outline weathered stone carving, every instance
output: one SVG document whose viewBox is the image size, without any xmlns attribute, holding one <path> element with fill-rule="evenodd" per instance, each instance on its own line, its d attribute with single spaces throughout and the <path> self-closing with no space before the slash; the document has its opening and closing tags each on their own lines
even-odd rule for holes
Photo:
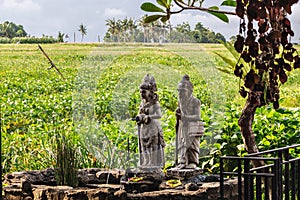
<svg viewBox="0 0 300 200">
<path fill-rule="evenodd" d="M 177 163 L 177 155 L 179 152 L 179 163 L 176 168 L 181 169 L 185 168 L 189 168 L 193 169 L 197 167 L 199 163 L 198 159 L 199 155 L 199 150 L 200 136 L 202 136 L 204 132 L 203 124 L 200 120 L 200 100 L 196 98 L 192 95 L 193 90 L 193 86 L 188 75 L 184 75 L 182 79 L 178 85 L 178 96 L 179 100 L 178 103 L 178 107 L 176 110 L 176 117 L 177 121 L 176 126 L 176 165 Z"/>
<path fill-rule="evenodd" d="M 140 163 L 140 167 L 164 167 L 164 150 L 165 144 L 163 136 L 163 132 L 159 120 L 161 117 L 161 111 L 158 96 L 156 93 L 157 89 L 156 84 L 154 77 L 147 74 L 143 79 L 143 81 L 140 87 L 141 102 L 138 115 L 136 119 L 138 127 L 139 143 Z"/>
</svg>

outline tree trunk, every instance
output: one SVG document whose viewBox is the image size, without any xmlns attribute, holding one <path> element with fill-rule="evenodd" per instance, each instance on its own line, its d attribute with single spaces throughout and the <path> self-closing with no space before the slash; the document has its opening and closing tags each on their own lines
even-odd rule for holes
<svg viewBox="0 0 300 200">
<path fill-rule="evenodd" d="M 248 98 L 244 107 L 241 115 L 238 122 L 239 126 L 240 126 L 243 139 L 246 150 L 249 154 L 259 152 L 258 148 L 257 147 L 254 134 L 252 128 L 252 124 L 253 122 L 256 109 L 262 106 L 263 92 L 259 91 L 253 92 L 253 91 L 248 93 Z M 258 167 L 264 166 L 265 164 L 266 163 L 262 160 L 251 160 L 251 162 L 255 168 Z M 269 198 L 272 199 L 272 179 L 268 178 L 267 181 L 268 192 L 269 194 Z M 266 169 L 261 172 L 268 173 L 268 169 Z M 263 178 L 263 182 L 266 186 L 266 180 L 264 179 Z"/>
<path fill-rule="evenodd" d="M 248 98 L 244 107 L 241 115 L 238 122 L 239 126 L 240 126 L 243 139 L 246 150 L 249 154 L 259 152 L 258 148 L 257 147 L 254 134 L 252 129 L 252 125 L 254 118 L 255 112 L 257 108 L 262 106 L 262 102 L 261 101 L 263 93 L 261 92 L 250 92 L 249 91 Z M 252 164 L 256 167 L 263 166 L 265 162 L 256 160 L 252 160 Z"/>
</svg>

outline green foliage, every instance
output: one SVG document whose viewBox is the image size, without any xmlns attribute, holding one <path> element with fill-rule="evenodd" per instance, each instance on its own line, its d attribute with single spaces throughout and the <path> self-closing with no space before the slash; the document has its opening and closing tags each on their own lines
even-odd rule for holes
<svg viewBox="0 0 300 200">
<path fill-rule="evenodd" d="M 153 12 L 164 13 L 168 13 L 164 15 L 158 14 L 154 15 L 146 16 L 144 20 L 145 23 L 150 23 L 155 21 L 159 19 L 161 19 L 162 22 L 166 22 L 170 18 L 170 14 L 168 12 L 170 9 L 171 4 L 171 0 L 157 0 L 157 3 L 165 8 L 168 11 L 165 11 L 161 8 L 150 2 L 146 2 L 141 5 L 141 9 L 147 12 Z"/>
<path fill-rule="evenodd" d="M 239 55 L 234 48 L 233 44 L 229 42 L 221 42 L 228 51 L 226 52 L 227 54 L 218 52 L 219 51 L 214 51 L 214 53 L 218 56 L 226 63 L 226 67 L 224 67 L 218 66 L 217 69 L 219 69 L 221 71 L 225 72 L 229 74 L 233 74 L 232 73 L 235 69 L 236 63 L 237 63 L 239 59 Z M 246 75 L 245 73 L 244 75 Z M 228 54 L 229 53 L 229 56 Z"/>
<path fill-rule="evenodd" d="M 144 21 L 146 23 L 150 23 L 155 21 L 165 16 L 161 15 L 150 15 L 152 16 L 147 16 Z"/>
<path fill-rule="evenodd" d="M 55 43 L 60 42 L 60 40 L 54 38 L 50 36 L 51 37 L 45 36 L 41 37 L 15 37 L 11 39 L 9 38 L 4 37 L 0 37 L 0 44 L 14 43 L 27 44 L 38 44 Z"/>
<path fill-rule="evenodd" d="M 228 13 L 221 11 L 219 11 L 219 7 L 218 6 L 214 6 L 207 8 L 203 8 L 202 5 L 204 1 L 204 0 L 198 1 L 200 2 L 195 1 L 185 0 L 173 0 L 174 1 L 174 5 L 172 4 L 172 0 L 158 0 L 155 2 L 161 6 L 163 6 L 165 10 L 162 9 L 154 4 L 150 2 L 146 2 L 141 5 L 141 8 L 143 11 L 150 12 L 167 13 L 164 15 L 151 15 L 146 17 L 145 20 L 146 23 L 150 23 L 155 21 L 159 19 L 164 22 L 170 19 L 171 14 L 176 14 L 181 12 L 185 10 L 188 10 L 193 9 L 203 11 L 215 16 L 221 20 L 222 21 L 227 23 L 230 21 L 229 20 L 226 14 L 228 14 Z M 234 0 L 224 0 L 226 1 L 222 2 L 221 6 L 226 6 L 235 7 L 236 4 Z M 195 6 L 196 2 L 199 3 L 199 6 Z"/>
<path fill-rule="evenodd" d="M 281 109 L 275 110 L 270 107 L 262 107 L 257 110 L 255 117 L 253 126 L 256 142 L 260 151 L 264 151 L 287 146 L 299 143 L 300 135 L 299 125 L 300 125 L 300 109 Z M 216 143 L 209 143 L 208 139 L 202 141 L 200 145 L 202 157 L 200 158 L 202 165 L 206 172 L 213 173 L 217 173 L 219 170 L 219 157 L 232 155 L 237 156 L 243 156 L 247 154 L 244 147 L 242 137 L 240 133 L 240 128 L 238 125 L 238 120 L 241 114 L 241 109 L 233 104 L 228 104 L 224 113 L 223 112 L 224 122 L 220 128 L 220 132 L 215 135 L 209 131 L 209 127 L 206 129 L 204 138 L 208 136 L 210 137 L 214 137 Z M 237 164 L 238 163 L 230 162 L 224 164 L 225 169 L 229 171 L 236 170 Z M 209 123 L 210 114 L 209 109 L 205 111 L 206 116 L 203 120 L 207 123 Z M 292 152 L 292 157 L 299 157 L 300 151 L 299 150 Z"/>
<path fill-rule="evenodd" d="M 7 37 L 0 37 L 0 44 L 6 44 L 11 43 L 11 39 Z"/>
<path fill-rule="evenodd" d="M 258 109 L 259 116 L 256 116 L 255 123 L 259 125 L 254 125 L 253 129 L 256 135 L 257 140 L 258 148 L 262 150 L 267 150 L 286 146 L 299 143 L 300 135 L 299 124 L 300 126 L 300 114 L 299 109 L 289 109 L 281 108 L 277 110 L 272 109 L 270 106 L 265 109 L 261 109 L 263 108 Z M 268 131 L 268 135 L 263 134 Z"/>
<path fill-rule="evenodd" d="M 225 64 L 217 57 L 212 57 L 214 62 L 207 62 L 208 56 L 194 56 L 188 59 L 181 56 L 180 52 L 193 52 L 199 45 L 184 44 L 170 46 L 114 45 L 108 44 L 100 47 L 90 44 L 49 44 L 42 46 L 67 79 L 63 80 L 54 70 L 46 70 L 49 66 L 44 57 L 35 45 L 20 44 L 22 45 L 2 44 L 0 56 L 0 75 L 1 121 L 3 167 L 4 173 L 18 171 L 56 167 L 61 163 L 59 168 L 65 168 L 70 174 L 74 172 L 71 168 L 67 168 L 63 159 L 70 158 L 75 168 L 97 167 L 108 168 L 118 167 L 123 168 L 136 166 L 138 157 L 136 125 L 130 118 L 137 116 L 138 108 L 140 103 L 139 86 L 144 75 L 149 72 L 156 78 L 159 97 L 163 115 L 160 121 L 164 132 L 164 138 L 167 144 L 165 151 L 166 164 L 170 166 L 174 164 L 175 118 L 174 110 L 177 106 L 177 93 L 176 89 L 178 82 L 185 73 L 189 74 L 194 85 L 194 93 L 201 101 L 201 117 L 205 124 L 205 134 L 201 141 L 201 164 L 207 172 L 217 173 L 219 169 L 219 157 L 223 155 L 244 155 L 245 151 L 243 146 L 237 121 L 241 111 L 241 107 L 237 105 L 232 86 L 236 81 L 225 74 L 221 74 L 224 79 L 222 86 L 227 99 L 220 103 L 226 104 L 226 108 L 216 113 L 214 106 L 218 106 L 213 98 L 219 92 L 214 88 L 209 87 L 210 81 L 204 80 L 205 76 L 211 73 L 208 69 Z M 269 108 L 259 108 L 256 114 L 254 126 L 254 130 L 260 150 L 264 150 L 296 143 L 299 139 L 299 110 L 287 109 L 273 110 Z M 201 45 L 210 52 L 217 48 L 226 51 L 222 45 Z M 296 73 L 291 81 L 296 84 L 299 78 Z M 236 165 L 229 163 L 225 166 L 229 169 L 234 169 Z M 93 47 L 95 52 L 88 56 Z M 298 156 L 300 152 L 291 152 Z M 220 94 L 216 98 L 222 98 Z"/>
<path fill-rule="evenodd" d="M 6 21 L 0 24 L 0 37 L 6 37 L 12 39 L 10 38 L 19 37 L 23 37 L 27 36 L 27 34 L 22 25 L 18 25 L 12 22 Z"/>
<path fill-rule="evenodd" d="M 230 0 L 226 0 L 222 2 L 221 5 L 221 6 L 225 6 L 236 7 L 236 1 Z"/>
<path fill-rule="evenodd" d="M 173 0 L 157 0 L 157 3 L 166 8 L 169 8 L 171 4 L 171 1 Z"/>
<path fill-rule="evenodd" d="M 160 12 L 164 13 L 166 12 L 152 3 L 148 2 L 145 2 L 147 3 L 143 3 L 141 6 L 141 9 L 147 12 Z"/>
<path fill-rule="evenodd" d="M 82 23 L 79 27 L 78 31 L 80 32 L 82 37 L 81 38 L 81 42 L 82 42 L 85 35 L 87 35 L 87 30 L 86 25 L 85 27 Z"/>
<path fill-rule="evenodd" d="M 104 41 L 109 42 L 140 42 L 179 43 L 218 43 L 226 41 L 225 37 L 220 33 L 216 33 L 204 27 L 201 22 L 197 23 L 193 31 L 188 22 L 184 22 L 181 24 L 177 24 L 173 29 L 170 23 L 169 25 L 165 22 L 166 16 L 159 14 L 149 16 L 145 16 L 138 20 L 137 22 L 132 19 L 110 19 L 106 20 L 108 29 L 104 37 Z M 164 18 L 160 21 L 155 21 L 160 18 Z"/>
<path fill-rule="evenodd" d="M 0 86 L 1 102 L 1 116 L 2 122 L 1 129 L 3 145 L 2 153 L 3 159 L 3 169 L 4 173 L 16 171 L 35 169 L 42 169 L 53 166 L 54 162 L 53 158 L 54 154 L 51 142 L 55 132 L 58 128 L 62 130 L 70 126 L 68 122 L 72 114 L 71 108 L 72 100 L 72 77 L 76 72 L 76 66 L 80 65 L 82 53 L 79 53 L 87 48 L 75 46 L 67 48 L 62 52 L 55 49 L 59 46 L 45 46 L 45 50 L 49 50 L 48 54 L 61 69 L 63 74 L 67 76 L 64 82 L 53 70 L 47 70 L 48 64 L 44 57 L 35 45 L 2 45 L 1 50 L 0 68 L 1 80 Z M 55 50 L 55 56 L 52 55 Z M 47 49 L 51 47 L 51 50 Z"/>
<path fill-rule="evenodd" d="M 64 33 L 59 32 L 57 38 L 58 42 L 64 42 L 64 39 L 63 39 L 65 35 Z"/>
<path fill-rule="evenodd" d="M 74 136 L 71 135 L 67 133 L 58 133 L 55 133 L 54 149 L 55 155 L 55 169 L 56 181 L 57 185 L 66 185 L 70 186 L 75 187 L 78 185 L 78 178 L 77 174 L 79 163 L 78 164 L 79 158 L 78 160 L 79 153 L 78 155 L 77 147 L 73 144 L 76 144 L 76 141 L 74 141 Z"/>
<path fill-rule="evenodd" d="M 227 17 L 228 16 L 222 13 L 219 13 L 211 11 L 209 11 L 207 12 L 217 17 L 218 18 L 222 21 L 227 23 L 229 22 L 229 18 Z M 213 6 L 208 8 L 210 10 L 214 10 L 218 11 L 219 9 L 220 8 L 216 6 Z"/>
<path fill-rule="evenodd" d="M 224 43 L 226 40 L 224 36 L 222 34 L 218 33 L 217 34 L 214 32 L 204 27 L 203 26 L 201 22 L 198 22 L 195 26 L 195 27 L 194 31 L 191 31 L 190 35 L 194 38 L 196 42 L 201 43 Z"/>
</svg>

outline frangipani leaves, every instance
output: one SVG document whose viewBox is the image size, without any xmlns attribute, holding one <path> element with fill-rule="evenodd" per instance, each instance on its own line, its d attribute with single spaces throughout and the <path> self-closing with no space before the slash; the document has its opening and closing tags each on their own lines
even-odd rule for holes
<svg viewBox="0 0 300 200">
<path fill-rule="evenodd" d="M 155 21 L 161 18 L 166 17 L 165 15 L 149 15 L 151 16 L 147 16 L 144 20 L 145 23 L 150 23 Z"/>
<path fill-rule="evenodd" d="M 215 16 L 224 22 L 228 23 L 229 21 L 228 17 L 224 14 L 223 13 L 219 13 L 211 11 L 207 12 Z M 213 7 L 210 7 L 207 9 L 214 10 L 218 11 L 220 9 L 216 6 L 211 6 Z"/>
<path fill-rule="evenodd" d="M 141 5 L 141 9 L 147 12 L 160 12 L 164 13 L 166 12 L 162 9 L 153 4 L 154 3 L 148 2 L 146 2 Z"/>
<path fill-rule="evenodd" d="M 236 7 L 236 1 L 234 0 L 226 0 L 222 2 L 221 6 L 227 6 Z"/>
<path fill-rule="evenodd" d="M 170 6 L 170 4 L 168 4 L 167 0 L 157 0 L 157 3 L 166 8 L 169 8 Z"/>
</svg>

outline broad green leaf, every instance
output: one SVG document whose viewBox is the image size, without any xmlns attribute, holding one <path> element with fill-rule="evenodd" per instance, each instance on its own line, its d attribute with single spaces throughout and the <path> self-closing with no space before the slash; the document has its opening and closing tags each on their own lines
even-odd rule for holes
<svg viewBox="0 0 300 200">
<path fill-rule="evenodd" d="M 173 0 L 167 0 L 167 4 L 170 5 L 171 5 L 172 1 Z"/>
<path fill-rule="evenodd" d="M 221 20 L 227 23 L 229 22 L 229 21 L 228 17 L 224 14 L 222 13 L 218 13 L 211 11 L 207 12 L 215 16 Z M 210 7 L 207 9 L 214 10 L 218 11 L 220 9 L 216 6 L 211 6 L 213 7 Z"/>
<path fill-rule="evenodd" d="M 231 70 L 228 68 L 220 67 L 216 67 L 217 69 L 218 70 L 224 73 L 228 74 L 232 74 L 232 70 Z"/>
<path fill-rule="evenodd" d="M 237 61 L 230 58 L 227 57 L 229 56 L 225 56 L 217 52 L 213 52 L 220 57 L 223 61 L 229 65 L 231 69 L 234 69 L 235 65 L 236 65 Z"/>
<path fill-rule="evenodd" d="M 240 55 L 239 54 L 235 49 L 233 45 L 234 44 L 232 44 L 228 42 L 224 43 L 223 41 L 220 41 L 224 46 L 231 54 L 236 60 L 237 61 L 239 59 Z"/>
<path fill-rule="evenodd" d="M 165 21 L 169 20 L 170 16 L 163 16 L 161 19 L 162 22 L 167 22 Z"/>
<path fill-rule="evenodd" d="M 147 12 L 161 12 L 165 13 L 166 12 L 162 9 L 158 7 L 152 3 L 148 2 L 145 3 L 144 2 L 141 6 L 141 9 Z"/>
<path fill-rule="evenodd" d="M 222 2 L 221 6 L 227 6 L 236 7 L 236 0 L 226 0 Z"/>
<path fill-rule="evenodd" d="M 218 11 L 219 9 L 220 8 L 216 6 L 212 6 L 207 9 L 214 10 Z"/>
<path fill-rule="evenodd" d="M 150 15 L 152 16 L 147 16 L 144 21 L 146 23 L 150 23 L 155 21 L 162 17 L 164 17 L 164 15 Z"/>
<path fill-rule="evenodd" d="M 157 0 L 157 3 L 166 8 L 168 8 L 169 7 L 167 1 L 168 0 Z"/>
</svg>

